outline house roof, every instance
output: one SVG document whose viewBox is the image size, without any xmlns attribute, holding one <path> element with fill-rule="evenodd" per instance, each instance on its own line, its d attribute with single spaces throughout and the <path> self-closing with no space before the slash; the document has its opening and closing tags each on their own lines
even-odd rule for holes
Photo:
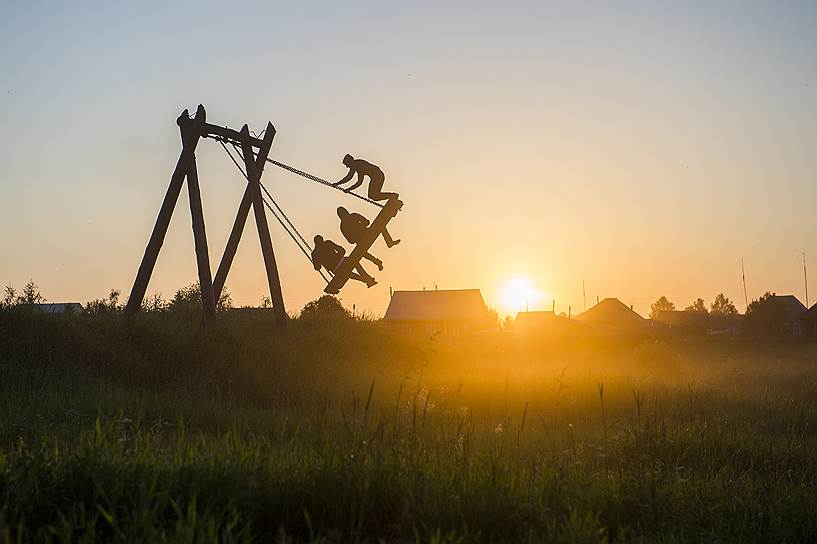
<svg viewBox="0 0 817 544">
<path fill-rule="evenodd" d="M 799 319 L 804 320 L 808 320 L 817 321 L 817 303 L 801 315 Z"/>
<path fill-rule="evenodd" d="M 657 313 L 655 320 L 666 325 L 678 327 L 705 327 L 708 323 L 710 317 L 708 313 L 690 310 L 662 310 Z"/>
<path fill-rule="evenodd" d="M 807 308 L 793 295 L 773 295 L 772 300 L 782 308 L 786 315 L 787 321 L 794 321 L 802 317 L 807 312 Z"/>
<path fill-rule="evenodd" d="M 463 289 L 461 290 L 404 291 L 395 291 L 384 316 L 385 320 L 423 321 L 446 320 L 482 320 L 487 318 L 487 309 L 479 289 Z"/>
<path fill-rule="evenodd" d="M 572 333 L 583 326 L 581 323 L 564 315 L 556 315 L 551 311 L 528 311 L 518 313 L 513 325 L 517 331 L 530 332 L 538 332 L 552 334 L 565 334 Z"/>
<path fill-rule="evenodd" d="M 69 313 L 73 312 L 78 313 L 84 310 L 82 304 L 74 302 L 68 302 L 66 303 L 40 303 L 36 305 L 37 308 L 45 313 Z"/>
<path fill-rule="evenodd" d="M 645 319 L 616 298 L 606 298 L 577 317 L 578 320 L 588 324 L 620 326 L 625 325 L 641 325 L 645 323 Z"/>
<path fill-rule="evenodd" d="M 519 311 L 516 316 L 515 321 L 517 324 L 528 323 L 535 323 L 548 322 L 554 319 L 555 315 L 552 311 Z"/>
</svg>

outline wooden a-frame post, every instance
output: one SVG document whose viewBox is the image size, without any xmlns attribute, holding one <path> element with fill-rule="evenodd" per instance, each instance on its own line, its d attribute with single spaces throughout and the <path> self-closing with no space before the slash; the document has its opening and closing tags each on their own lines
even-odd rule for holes
<svg viewBox="0 0 817 544">
<path fill-rule="evenodd" d="M 215 320 L 216 300 L 214 293 L 209 258 L 209 254 L 204 221 L 196 164 L 195 155 L 189 166 L 187 177 L 191 213 L 192 227 L 194 234 L 194 240 L 204 319 L 205 323 L 211 323 Z"/>
<path fill-rule="evenodd" d="M 244 125 L 240 133 L 231 129 L 206 123 L 204 106 L 199 105 L 194 119 L 189 118 L 188 109 L 176 120 L 181 130 L 183 147 L 141 263 L 125 310 L 126 316 L 132 316 L 139 311 L 185 178 L 187 179 L 205 325 L 211 323 L 215 317 L 216 303 L 220 297 L 238 246 L 251 206 L 255 216 L 277 328 L 282 331 L 286 330 L 288 319 L 284 304 L 280 280 L 265 212 L 260 180 L 276 132 L 272 124 L 268 123 L 263 140 L 250 135 L 248 125 Z M 241 144 L 248 180 L 226 248 L 215 277 L 211 276 L 209 257 L 194 151 L 201 137 L 212 137 Z M 258 147 L 258 155 L 254 154 L 253 147 Z"/>
<path fill-rule="evenodd" d="M 286 330 L 288 319 L 285 308 L 277 265 L 267 223 L 260 186 L 260 181 L 276 132 L 272 124 L 268 123 L 264 133 L 264 138 L 260 141 L 250 136 L 248 126 L 245 124 L 238 136 L 241 147 L 248 179 L 248 183 L 239 206 L 236 217 L 214 280 L 214 292 L 216 297 L 220 296 L 239 244 L 251 206 L 253 209 L 263 256 L 276 325 L 282 331 Z M 259 148 L 257 158 L 253 153 L 253 144 Z"/>
<path fill-rule="evenodd" d="M 245 123 L 241 131 L 241 144 L 247 175 L 249 179 L 248 187 L 251 193 L 252 205 L 265 265 L 269 288 L 276 323 L 280 330 L 286 330 L 288 318 L 285 309 L 277 265 L 275 258 L 264 207 L 263 199 L 260 186 L 260 178 L 275 134 L 274 130 L 266 132 L 263 144 L 259 150 L 257 159 L 254 155 L 248 127 Z"/>
<path fill-rule="evenodd" d="M 183 146 L 141 263 L 125 309 L 126 316 L 133 316 L 139 311 L 161 248 L 185 178 L 187 176 L 192 221 L 205 324 L 211 323 L 215 316 L 215 298 L 212 284 L 204 221 L 195 161 L 195 150 L 205 126 L 206 114 L 203 105 L 199 105 L 194 119 L 190 120 L 188 110 L 184 110 L 177 120 L 182 138 Z"/>
</svg>

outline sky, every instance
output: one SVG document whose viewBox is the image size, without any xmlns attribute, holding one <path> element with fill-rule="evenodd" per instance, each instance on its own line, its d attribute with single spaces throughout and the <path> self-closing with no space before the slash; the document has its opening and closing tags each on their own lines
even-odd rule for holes
<svg viewBox="0 0 817 544">
<path fill-rule="evenodd" d="M 802 251 L 814 278 L 810 302 L 817 302 L 817 2 L 297 2 L 6 2 L 0 9 L 0 284 L 20 287 L 33 279 L 49 301 L 84 301 L 105 296 L 112 287 L 129 292 L 181 147 L 176 118 L 182 110 L 205 104 L 209 123 L 262 130 L 270 120 L 277 131 L 270 156 L 328 180 L 340 179 L 347 172 L 340 161 L 346 152 L 380 165 L 386 175 L 385 191 L 398 191 L 406 204 L 389 229 L 403 243 L 388 250 L 380 240 L 371 251 L 386 263 L 373 288 L 350 282 L 340 294 L 345 305 L 381 316 L 392 289 L 481 288 L 487 303 L 505 314 L 521 309 L 504 295 L 507 284 L 527 283 L 534 292 L 529 307 L 576 314 L 599 298 L 618 297 L 644 315 L 661 294 L 681 306 L 725 292 L 743 310 L 742 258 L 750 300 L 767 291 L 804 296 Z M 335 209 L 340 204 L 373 218 L 376 208 L 268 165 L 262 180 L 307 240 L 318 233 L 341 242 Z M 212 268 L 217 268 L 245 183 L 218 144 L 205 139 L 196 151 Z M 147 292 L 170 297 L 177 288 L 197 280 L 187 190 L 183 190 Z M 321 294 L 324 283 L 277 222 L 268 218 L 287 308 L 291 313 Z M 250 216 L 227 285 L 235 304 L 257 304 L 268 293 L 255 223 Z"/>
</svg>

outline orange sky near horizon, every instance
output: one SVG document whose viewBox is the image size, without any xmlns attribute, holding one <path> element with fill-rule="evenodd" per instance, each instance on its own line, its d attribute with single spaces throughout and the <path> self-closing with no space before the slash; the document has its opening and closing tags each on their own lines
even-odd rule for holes
<svg viewBox="0 0 817 544">
<path fill-rule="evenodd" d="M 467 10 L 427 2 L 408 6 L 258 5 L 245 16 L 221 5 L 55 6 L 47 10 L 17 4 L 0 23 L 0 65 L 5 75 L 0 101 L 4 130 L 0 137 L 0 284 L 20 286 L 32 278 L 50 301 L 87 301 L 115 287 L 128 294 L 180 149 L 176 115 L 203 102 L 211 123 L 261 130 L 269 119 L 278 130 L 270 156 L 329 180 L 341 179 L 345 152 L 380 165 L 386 174 L 385 190 L 399 192 L 406 205 L 389 229 L 404 242 L 389 250 L 379 241 L 371 251 L 386 263 L 373 289 L 350 283 L 340 294 L 345 304 L 381 316 L 393 289 L 480 288 L 487 302 L 504 314 L 520 310 L 503 295 L 508 283 L 521 276 L 540 296 L 530 309 L 583 310 L 582 280 L 588 307 L 598 298 L 617 297 L 644 315 L 661 294 L 681 307 L 724 291 L 742 311 L 741 257 L 745 260 L 749 299 L 768 291 L 804 296 L 802 257 L 817 272 L 817 6 L 806 2 L 777 6 L 741 3 L 698 9 L 666 3 L 629 2 L 616 7 L 525 3 L 512 10 L 482 2 Z M 269 165 L 263 181 L 308 240 L 317 232 L 340 242 L 335 208 L 341 204 L 373 218 L 377 210 Z M 204 140 L 197 154 L 212 268 L 216 268 L 245 185 L 217 143 Z M 182 194 L 148 291 L 170 296 L 176 288 L 197 279 L 186 191 Z M 321 295 L 322 281 L 273 218 L 269 220 L 289 312 Z M 250 217 L 227 284 L 236 304 L 257 304 L 267 291 L 254 220 Z"/>
</svg>

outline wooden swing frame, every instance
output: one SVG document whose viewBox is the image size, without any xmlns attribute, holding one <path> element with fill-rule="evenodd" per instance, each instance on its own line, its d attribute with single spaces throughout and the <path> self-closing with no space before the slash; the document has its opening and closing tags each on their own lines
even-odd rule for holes
<svg viewBox="0 0 817 544">
<path fill-rule="evenodd" d="M 279 274 L 266 217 L 260 185 L 261 177 L 276 131 L 269 121 L 262 139 L 251 136 L 247 124 L 239 131 L 207 123 L 204 105 L 199 105 L 194 117 L 190 118 L 188 110 L 184 110 L 177 120 L 181 133 L 182 149 L 136 276 L 125 310 L 125 316 L 132 317 L 139 312 L 185 178 L 187 182 L 196 255 L 205 326 L 215 321 L 216 303 L 220 296 L 240 241 L 249 212 L 252 206 L 260 241 L 275 319 L 276 327 L 282 331 L 286 330 L 288 318 L 284 304 Z M 248 182 L 243 196 L 223 255 L 214 280 L 211 275 L 207 241 L 195 155 L 195 151 L 200 139 L 209 137 L 234 142 L 241 146 Z M 258 148 L 257 157 L 252 151 Z"/>
</svg>

